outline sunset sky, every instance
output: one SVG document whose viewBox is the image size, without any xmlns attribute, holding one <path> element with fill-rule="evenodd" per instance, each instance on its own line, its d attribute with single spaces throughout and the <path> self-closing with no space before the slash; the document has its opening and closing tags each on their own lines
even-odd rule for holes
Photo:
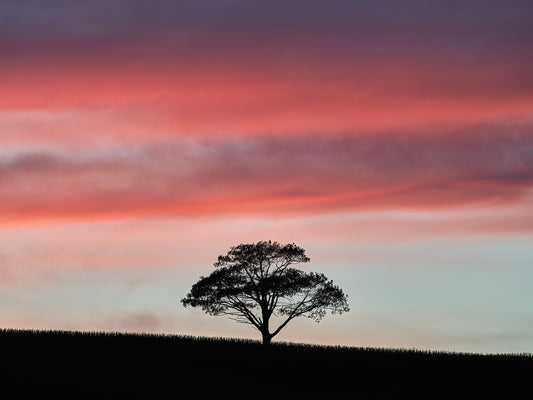
<svg viewBox="0 0 533 400">
<path fill-rule="evenodd" d="M 68 329 L 166 333 L 260 338 L 254 328 L 183 306 L 178 302 L 201 275 L 210 275 L 217 257 L 236 244 L 271 240 L 303 246 L 312 262 L 299 268 L 325 273 L 348 294 L 351 313 L 326 317 L 319 325 L 307 319 L 292 322 L 275 339 L 313 343 L 486 352 L 533 352 L 533 2 L 526 0 L 374 0 L 370 1 L 138 0 L 0 0 L 0 328 Z"/>
</svg>

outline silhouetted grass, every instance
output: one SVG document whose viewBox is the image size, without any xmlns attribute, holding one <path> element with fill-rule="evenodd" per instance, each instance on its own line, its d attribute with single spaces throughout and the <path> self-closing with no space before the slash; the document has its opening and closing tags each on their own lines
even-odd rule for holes
<svg viewBox="0 0 533 400">
<path fill-rule="evenodd" d="M 396 349 L 363 348 L 282 343 L 274 343 L 266 350 L 258 341 L 235 339 L 166 335 L 58 331 L 2 330 L 0 336 L 2 356 L 0 364 L 3 390 L 15 390 L 18 395 L 12 398 L 22 398 L 31 396 L 61 398 L 203 398 L 210 396 L 238 398 L 314 398 L 328 395 L 365 399 L 412 398 L 442 399 L 448 398 L 481 399 L 489 396 L 503 398 L 533 398 L 533 386 L 529 381 L 533 370 L 533 357 L 529 354 L 488 355 Z"/>
</svg>

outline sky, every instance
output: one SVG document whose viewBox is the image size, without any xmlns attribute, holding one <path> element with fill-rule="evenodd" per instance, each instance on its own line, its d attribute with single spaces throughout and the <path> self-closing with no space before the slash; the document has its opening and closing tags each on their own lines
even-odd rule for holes
<svg viewBox="0 0 533 400">
<path fill-rule="evenodd" d="M 171 1 L 125 0 L 0 0 L 0 327 L 141 332 L 260 338 L 252 327 L 181 306 L 180 301 L 199 277 L 209 275 L 218 256 L 238 244 L 269 240 L 300 245 L 312 261 L 298 268 L 324 273 L 347 293 L 351 312 L 327 317 L 319 324 L 307 319 L 293 320 L 276 339 L 311 343 L 496 353 L 533 352 L 533 37 L 533 4 L 527 0 L 284 1 L 224 0 Z"/>
</svg>

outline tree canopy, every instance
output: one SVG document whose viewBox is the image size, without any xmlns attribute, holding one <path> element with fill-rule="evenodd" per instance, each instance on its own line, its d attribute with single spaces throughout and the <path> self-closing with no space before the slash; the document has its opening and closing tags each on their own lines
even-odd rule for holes
<svg viewBox="0 0 533 400">
<path fill-rule="evenodd" d="M 256 243 L 239 245 L 231 248 L 226 255 L 220 255 L 214 264 L 215 270 L 207 277 L 202 276 L 187 295 L 181 301 L 184 306 L 199 307 L 209 315 L 225 315 L 239 322 L 250 324 L 261 332 L 263 344 L 267 344 L 293 319 L 299 317 L 307 317 L 319 322 L 328 312 L 340 314 L 349 311 L 346 294 L 322 273 L 307 272 L 291 267 L 293 264 L 306 263 L 311 260 L 305 254 L 305 250 L 293 244 L 282 245 L 277 242 L 263 241 Z M 279 323 L 271 332 L 270 323 L 272 317 L 278 317 Z"/>
</svg>

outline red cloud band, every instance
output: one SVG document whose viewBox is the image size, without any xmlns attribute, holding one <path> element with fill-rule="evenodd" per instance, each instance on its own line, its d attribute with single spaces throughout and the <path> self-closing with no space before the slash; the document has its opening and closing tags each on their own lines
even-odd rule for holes
<svg viewBox="0 0 533 400">
<path fill-rule="evenodd" d="M 1 90 L 0 109 L 16 112 L 47 109 L 56 112 L 103 110 L 117 112 L 120 120 L 134 118 L 137 128 L 106 129 L 108 118 L 90 123 L 93 136 L 117 135 L 125 141 L 130 134 L 136 137 L 175 136 L 183 132 L 208 135 L 243 133 L 268 134 L 275 132 L 367 131 L 416 126 L 460 124 L 505 118 L 524 118 L 529 116 L 533 97 L 531 59 L 528 53 L 516 53 L 503 57 L 482 53 L 470 58 L 450 55 L 446 59 L 425 50 L 407 54 L 390 50 L 376 53 L 370 50 L 372 42 L 353 52 L 347 47 L 328 49 L 325 44 L 300 48 L 266 45 L 262 47 L 253 42 L 231 37 L 226 41 L 202 34 L 189 43 L 174 39 L 165 42 L 159 38 L 143 38 L 132 43 L 124 40 L 38 43 L 15 42 L 8 46 L 0 63 Z M 50 128 L 56 136 L 84 138 L 57 124 Z"/>
<path fill-rule="evenodd" d="M 446 207 L 469 204 L 500 204 L 515 201 L 525 195 L 533 186 L 533 136 L 529 133 L 510 135 L 503 133 L 481 134 L 472 130 L 469 135 L 448 133 L 439 135 L 304 136 L 280 138 L 264 137 L 219 140 L 185 141 L 146 144 L 135 149 L 109 150 L 104 154 L 66 155 L 55 152 L 17 155 L 1 164 L 0 213 L 3 220 L 82 218 L 96 219 L 148 215 L 174 215 L 247 214 L 255 213 L 282 214 L 327 212 L 344 209 L 378 209 Z"/>
</svg>

